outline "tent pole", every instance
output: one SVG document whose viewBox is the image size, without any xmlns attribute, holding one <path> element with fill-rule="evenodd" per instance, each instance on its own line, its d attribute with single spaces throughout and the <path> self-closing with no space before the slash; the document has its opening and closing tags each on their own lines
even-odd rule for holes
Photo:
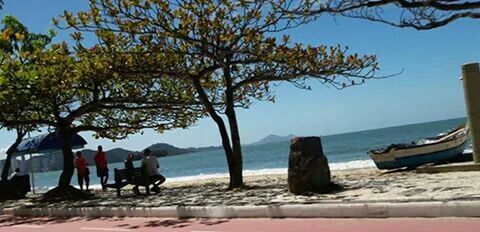
<svg viewBox="0 0 480 232">
<path fill-rule="evenodd" d="M 35 188 L 34 175 L 34 171 L 33 167 L 34 167 L 33 163 L 33 159 L 32 154 L 30 149 L 30 168 L 32 180 L 31 179 L 32 183 L 32 193 L 35 194 Z M 30 132 L 28 132 L 28 138 L 30 138 Z"/>
<path fill-rule="evenodd" d="M 33 169 L 34 167 L 33 162 L 32 153 L 30 153 L 30 164 L 31 164 L 30 166 L 32 178 L 32 187 L 33 185 L 32 190 L 33 194 L 35 194 L 35 188 L 34 173 L 34 169 Z"/>
<path fill-rule="evenodd" d="M 28 171 L 28 165 L 26 161 L 25 154 L 22 154 L 21 157 L 20 170 L 21 170 L 20 174 L 26 174 Z"/>
</svg>

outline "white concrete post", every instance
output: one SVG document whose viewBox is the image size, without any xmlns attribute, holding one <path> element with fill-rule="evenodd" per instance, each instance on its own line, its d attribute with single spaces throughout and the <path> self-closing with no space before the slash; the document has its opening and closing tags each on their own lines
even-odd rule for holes
<svg viewBox="0 0 480 232">
<path fill-rule="evenodd" d="M 28 171 L 26 159 L 24 154 L 21 155 L 21 161 L 22 159 L 20 167 L 20 175 L 22 175 L 28 173 Z"/>
<path fill-rule="evenodd" d="M 480 163 L 480 70 L 479 63 L 470 63 L 468 64 L 462 65 L 463 83 L 464 88 L 465 100 L 467 111 L 472 141 L 474 163 Z"/>
<path fill-rule="evenodd" d="M 30 169 L 31 175 L 32 189 L 32 193 L 35 194 L 35 187 L 34 172 L 34 165 L 33 160 L 34 162 L 31 151 L 30 154 Z"/>
<path fill-rule="evenodd" d="M 11 159 L 11 166 L 9 174 L 11 174 L 16 169 L 18 165 L 17 166 L 17 161 L 16 156 L 12 156 Z"/>
</svg>

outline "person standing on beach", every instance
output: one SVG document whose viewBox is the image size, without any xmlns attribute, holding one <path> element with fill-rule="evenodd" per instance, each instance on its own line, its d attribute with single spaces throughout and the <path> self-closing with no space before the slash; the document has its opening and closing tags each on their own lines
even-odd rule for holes
<svg viewBox="0 0 480 232">
<path fill-rule="evenodd" d="M 150 149 L 145 149 L 143 158 L 141 164 L 142 164 L 142 168 L 150 178 L 150 179 L 153 183 L 153 187 L 151 189 L 152 192 L 158 193 L 160 192 L 160 188 L 158 186 L 165 182 L 166 178 L 160 174 L 158 170 L 160 167 L 158 162 L 157 157 L 151 155 L 151 153 Z"/>
<path fill-rule="evenodd" d="M 105 152 L 103 152 L 103 148 L 102 146 L 98 146 L 98 148 L 97 152 L 94 157 L 95 162 L 97 170 L 97 175 L 100 179 L 100 182 L 103 190 L 105 191 L 107 190 L 106 186 L 108 179 L 109 176 L 108 172 L 109 170 L 108 169 Z"/>
<path fill-rule="evenodd" d="M 90 190 L 89 189 L 89 175 L 90 173 L 88 168 L 88 164 L 85 158 L 83 157 L 81 152 L 77 150 L 76 154 L 75 165 L 77 169 L 77 173 L 78 183 L 80 187 L 80 190 L 83 191 L 83 183 L 85 179 L 86 188 L 86 191 Z"/>
</svg>

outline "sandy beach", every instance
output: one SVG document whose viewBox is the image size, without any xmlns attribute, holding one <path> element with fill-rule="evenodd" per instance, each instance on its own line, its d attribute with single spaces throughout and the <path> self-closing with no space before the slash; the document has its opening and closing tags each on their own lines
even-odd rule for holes
<svg viewBox="0 0 480 232">
<path fill-rule="evenodd" d="M 332 171 L 332 180 L 342 188 L 337 191 L 327 194 L 318 194 L 312 193 L 305 196 L 296 196 L 288 192 L 287 185 L 287 174 L 245 176 L 246 189 L 230 191 L 226 189 L 228 178 L 205 179 L 192 181 L 181 181 L 166 183 L 159 194 L 147 196 L 141 195 L 134 195 L 130 189 L 123 189 L 121 197 L 117 197 L 114 188 L 106 192 L 94 190 L 94 198 L 86 200 L 51 202 L 39 201 L 39 195 L 30 195 L 28 199 L 17 201 L 5 201 L 0 204 L 2 208 L 21 206 L 34 207 L 42 206 L 55 207 L 80 207 L 97 206 L 118 207 L 122 206 L 129 207 L 193 206 L 240 205 L 267 205 L 290 204 L 334 203 L 343 202 L 398 202 L 431 201 L 464 200 L 480 199 L 480 186 L 477 182 L 480 178 L 480 172 L 460 172 L 433 174 L 418 174 L 414 171 L 390 173 L 384 173 L 372 168 L 350 170 Z"/>
</svg>

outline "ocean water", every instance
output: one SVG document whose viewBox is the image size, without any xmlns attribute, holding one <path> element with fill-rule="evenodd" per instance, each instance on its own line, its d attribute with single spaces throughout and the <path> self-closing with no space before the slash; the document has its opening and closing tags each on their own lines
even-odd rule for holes
<svg viewBox="0 0 480 232">
<path fill-rule="evenodd" d="M 328 159 L 331 169 L 335 170 L 366 167 L 374 167 L 374 164 L 367 155 L 368 150 L 385 146 L 394 143 L 410 142 L 423 138 L 432 136 L 455 127 L 465 122 L 466 118 L 454 119 L 370 130 L 325 136 L 321 136 L 324 152 Z M 176 156 L 159 158 L 160 171 L 169 181 L 188 180 L 227 176 L 228 171 L 225 157 L 223 150 L 219 149 Z M 244 175 L 254 175 L 282 173 L 287 172 L 290 141 L 258 145 L 243 145 Z M 61 170 L 51 172 L 35 173 L 35 185 L 37 190 L 44 191 L 57 185 Z M 99 186 L 99 180 L 96 176 L 95 167 L 90 167 L 91 186 Z M 123 168 L 123 163 L 109 164 L 110 172 L 109 182 L 113 182 L 113 169 L 117 167 Z M 72 180 L 72 185 L 77 185 L 76 172 Z M 139 166 L 139 161 L 135 161 L 135 167 Z"/>
</svg>

